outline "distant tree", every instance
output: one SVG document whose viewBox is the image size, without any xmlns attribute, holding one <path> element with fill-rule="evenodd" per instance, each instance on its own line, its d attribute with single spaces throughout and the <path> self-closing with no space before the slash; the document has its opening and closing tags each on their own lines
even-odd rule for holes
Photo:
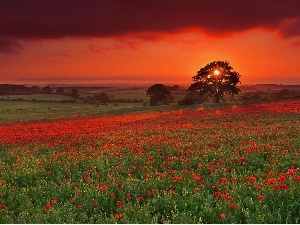
<svg viewBox="0 0 300 225">
<path fill-rule="evenodd" d="M 99 102 L 100 103 L 107 103 L 111 102 L 110 98 L 109 98 L 108 94 L 104 93 L 106 92 L 102 92 L 97 95 L 94 95 L 93 98 L 93 100 L 95 100 Z"/>
<path fill-rule="evenodd" d="M 42 88 L 42 93 L 48 94 L 52 93 L 52 90 L 48 84 L 47 86 L 43 87 Z"/>
<path fill-rule="evenodd" d="M 237 86 L 238 83 L 241 83 L 239 79 L 240 75 L 237 71 L 232 71 L 233 68 L 229 65 L 229 62 L 225 61 L 215 61 L 208 64 L 197 72 L 197 75 L 193 77 L 194 83 L 188 89 L 189 92 L 195 91 L 199 91 L 200 98 L 207 93 L 210 97 L 214 98 L 217 103 L 219 102 L 221 97 L 222 97 L 226 94 L 232 94 L 230 95 L 238 94 L 241 90 Z"/>
<path fill-rule="evenodd" d="M 56 90 L 56 94 L 64 94 L 64 88 L 62 87 L 57 87 Z"/>
<path fill-rule="evenodd" d="M 72 89 L 70 95 L 71 97 L 75 98 L 79 98 L 79 93 L 77 89 Z"/>
<path fill-rule="evenodd" d="M 146 91 L 148 97 L 149 95 L 150 97 L 150 106 L 154 106 L 158 104 L 160 102 L 168 103 L 168 99 L 171 99 L 171 92 L 162 84 L 156 84 L 152 86 Z"/>
</svg>

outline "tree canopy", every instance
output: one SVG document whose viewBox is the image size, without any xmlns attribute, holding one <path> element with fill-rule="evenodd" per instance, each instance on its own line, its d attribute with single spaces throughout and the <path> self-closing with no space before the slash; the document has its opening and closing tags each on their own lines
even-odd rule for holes
<svg viewBox="0 0 300 225">
<path fill-rule="evenodd" d="M 216 102 L 219 102 L 221 97 L 222 97 L 226 94 L 232 94 L 230 95 L 238 94 L 241 90 L 237 86 L 238 83 L 241 83 L 239 77 L 240 79 L 240 74 L 232 69 L 228 61 L 215 61 L 208 64 L 197 72 L 197 75 L 192 78 L 194 82 L 188 89 L 189 92 L 198 91 L 200 97 L 207 93 L 210 97 L 214 98 Z"/>
<path fill-rule="evenodd" d="M 154 106 L 158 104 L 160 102 L 168 102 L 171 98 L 171 92 L 162 84 L 156 84 L 152 86 L 146 91 L 148 97 L 149 95 L 150 97 L 150 106 Z"/>
</svg>

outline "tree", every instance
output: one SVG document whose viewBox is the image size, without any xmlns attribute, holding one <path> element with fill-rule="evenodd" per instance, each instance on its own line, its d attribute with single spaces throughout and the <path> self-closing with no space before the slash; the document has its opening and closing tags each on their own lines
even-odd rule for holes
<svg viewBox="0 0 300 225">
<path fill-rule="evenodd" d="M 194 83 L 187 90 L 191 92 L 194 91 L 198 91 L 200 97 L 207 93 L 211 97 L 215 99 L 215 102 L 219 103 L 221 97 L 222 97 L 226 94 L 232 94 L 230 95 L 238 94 L 241 90 L 237 86 L 238 83 L 241 83 L 239 79 L 240 75 L 237 71 L 232 71 L 233 68 L 229 65 L 229 62 L 225 61 L 215 61 L 208 64 L 197 72 L 197 75 L 193 77 Z"/>
<path fill-rule="evenodd" d="M 71 92 L 70 96 L 74 98 L 79 98 L 79 93 L 77 89 L 72 89 Z"/>
<path fill-rule="evenodd" d="M 169 99 L 173 99 L 171 97 L 171 92 L 162 84 L 156 84 L 152 86 L 146 91 L 148 97 L 149 95 L 150 97 L 150 106 L 154 106 L 161 102 L 167 103 Z"/>
<path fill-rule="evenodd" d="M 60 95 L 64 94 L 64 87 L 57 87 L 56 90 L 56 94 L 62 94 Z"/>
<path fill-rule="evenodd" d="M 49 85 L 46 85 L 48 86 L 42 87 L 42 93 L 49 94 L 53 91 L 52 90 Z"/>
</svg>

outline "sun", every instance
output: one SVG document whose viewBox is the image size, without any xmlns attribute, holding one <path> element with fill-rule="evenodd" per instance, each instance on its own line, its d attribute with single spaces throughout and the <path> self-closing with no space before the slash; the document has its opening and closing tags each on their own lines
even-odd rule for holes
<svg viewBox="0 0 300 225">
<path fill-rule="evenodd" d="M 214 75 L 216 76 L 220 75 L 220 71 L 216 69 L 215 71 L 214 69 Z"/>
</svg>

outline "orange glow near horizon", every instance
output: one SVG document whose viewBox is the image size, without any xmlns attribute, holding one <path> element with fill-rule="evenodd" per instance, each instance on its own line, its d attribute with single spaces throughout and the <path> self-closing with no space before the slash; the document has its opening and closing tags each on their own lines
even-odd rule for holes
<svg viewBox="0 0 300 225">
<path fill-rule="evenodd" d="M 123 82 L 132 83 L 165 83 L 192 84 L 192 78 L 200 68 L 213 61 L 228 61 L 235 71 L 240 72 L 242 84 L 268 83 L 300 84 L 300 60 L 299 54 L 300 48 L 292 45 L 299 40 L 294 38 L 282 40 L 278 38 L 276 34 L 260 30 L 252 30 L 242 33 L 234 34 L 220 38 L 209 37 L 193 31 L 166 35 L 151 41 L 135 38 L 130 39 L 122 38 L 89 38 L 83 39 L 69 38 L 53 40 L 27 41 L 24 49 L 19 52 L 7 54 L 0 53 L 0 82 L 21 83 L 94 83 L 100 84 L 105 83 Z"/>
</svg>

